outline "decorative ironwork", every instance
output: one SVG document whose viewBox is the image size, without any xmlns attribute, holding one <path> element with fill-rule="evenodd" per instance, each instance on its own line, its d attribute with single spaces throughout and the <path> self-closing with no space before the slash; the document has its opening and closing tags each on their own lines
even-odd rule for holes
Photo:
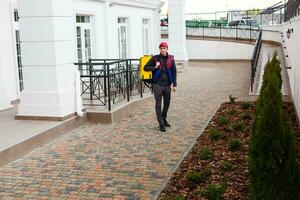
<svg viewBox="0 0 300 200">
<path fill-rule="evenodd" d="M 146 85 L 140 80 L 139 75 L 139 60 L 137 59 L 89 59 L 89 62 L 85 63 L 75 63 L 79 70 L 81 75 L 81 93 L 84 105 L 103 106 L 107 106 L 109 111 L 111 111 L 112 105 L 122 101 L 129 101 L 134 96 L 138 96 L 138 95 L 142 98 L 144 93 L 152 91 L 148 88 L 144 86 Z"/>
<path fill-rule="evenodd" d="M 222 28 L 222 32 L 220 33 L 222 33 L 221 37 L 226 39 L 229 38 L 237 38 L 235 37 L 236 33 L 236 30 L 233 28 Z"/>
<path fill-rule="evenodd" d="M 218 37 L 219 36 L 218 29 L 216 28 L 204 28 L 205 32 L 204 30 L 204 36 L 211 37 Z"/>
<path fill-rule="evenodd" d="M 256 27 L 243 28 L 241 27 L 223 27 L 219 26 L 221 27 L 211 28 L 204 27 L 192 28 L 190 27 L 186 28 L 187 37 L 188 36 L 198 36 L 204 38 L 211 38 L 226 39 L 243 40 L 247 40 L 251 42 L 256 40 L 258 34 L 260 29 Z"/>
</svg>

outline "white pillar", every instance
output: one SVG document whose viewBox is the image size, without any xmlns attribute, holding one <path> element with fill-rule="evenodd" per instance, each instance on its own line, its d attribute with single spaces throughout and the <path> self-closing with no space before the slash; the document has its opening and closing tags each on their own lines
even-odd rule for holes
<svg viewBox="0 0 300 200">
<path fill-rule="evenodd" d="M 19 0 L 20 31 L 23 69 L 24 77 L 24 90 L 21 95 L 17 118 L 28 118 L 51 119 L 51 118 L 60 120 L 75 113 L 75 96 L 74 75 L 76 67 L 72 64 L 74 60 L 75 56 L 73 41 L 75 30 L 73 30 L 73 20 L 72 1 L 70 0 Z"/>
<path fill-rule="evenodd" d="M 154 9 L 153 12 L 153 18 L 152 29 L 153 35 L 151 39 L 150 46 L 150 52 L 157 52 L 161 39 L 161 29 L 159 23 L 160 25 L 160 10 L 158 9 Z"/>
<path fill-rule="evenodd" d="M 169 7 L 168 16 L 168 24 L 169 50 L 170 54 L 174 55 L 176 60 L 179 61 L 187 61 L 188 57 L 186 45 L 186 36 L 185 15 L 185 0 L 169 0 L 168 3 L 168 9 Z"/>
<path fill-rule="evenodd" d="M 10 101 L 17 99 L 17 90 L 16 85 L 17 87 L 16 76 L 15 78 L 16 73 L 14 45 L 12 25 L 12 13 L 9 5 L 8 0 L 0 0 L 0 22 L 1 26 L 0 37 L 0 110 L 6 109 L 11 107 Z"/>
</svg>

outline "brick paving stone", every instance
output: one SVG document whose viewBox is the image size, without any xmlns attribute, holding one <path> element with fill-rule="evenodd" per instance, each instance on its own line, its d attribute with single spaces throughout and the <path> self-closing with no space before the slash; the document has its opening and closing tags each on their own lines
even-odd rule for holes
<svg viewBox="0 0 300 200">
<path fill-rule="evenodd" d="M 88 123 L 64 135 L 42 147 L 38 148 L 22 158 L 0 168 L 0 199 L 8 200 L 13 199 L 78 199 L 82 200 L 89 199 L 118 199 L 123 200 L 153 199 L 159 192 L 172 173 L 180 163 L 182 158 L 187 152 L 219 105 L 228 99 L 229 94 L 236 96 L 240 99 L 248 99 L 250 68 L 249 64 L 241 63 L 221 63 L 207 66 L 201 63 L 191 63 L 192 67 L 182 73 L 178 74 L 178 91 L 172 95 L 172 101 L 169 113 L 168 119 L 172 126 L 166 133 L 159 132 L 154 111 L 154 101 L 148 102 L 139 110 L 133 113 L 127 118 L 118 123 L 109 125 Z"/>
</svg>

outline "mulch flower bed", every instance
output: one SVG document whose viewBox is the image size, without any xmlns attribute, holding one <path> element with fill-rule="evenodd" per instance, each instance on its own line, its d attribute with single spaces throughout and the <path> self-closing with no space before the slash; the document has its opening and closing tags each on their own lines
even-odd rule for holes
<svg viewBox="0 0 300 200">
<path fill-rule="evenodd" d="M 252 123 L 255 110 L 255 102 L 237 102 L 235 103 L 223 103 L 204 131 L 198 139 L 191 151 L 186 157 L 172 177 L 166 187 L 160 195 L 158 199 L 163 200 L 205 199 L 212 200 L 222 199 L 227 200 L 246 200 L 250 199 L 249 188 L 249 174 L 247 161 L 249 149 L 249 134 Z M 291 118 L 293 127 L 297 130 L 296 119 L 293 107 L 291 103 L 284 103 L 284 112 L 292 116 Z"/>
</svg>

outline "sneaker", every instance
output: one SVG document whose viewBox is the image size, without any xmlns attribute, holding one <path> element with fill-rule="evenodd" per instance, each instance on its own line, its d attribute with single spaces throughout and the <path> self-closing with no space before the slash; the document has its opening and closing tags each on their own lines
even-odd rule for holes
<svg viewBox="0 0 300 200">
<path fill-rule="evenodd" d="M 166 132 L 165 126 L 164 125 L 160 125 L 160 131 L 162 132 Z"/>
<path fill-rule="evenodd" d="M 164 125 L 167 127 L 171 127 L 171 126 L 165 119 L 164 121 Z"/>
</svg>

